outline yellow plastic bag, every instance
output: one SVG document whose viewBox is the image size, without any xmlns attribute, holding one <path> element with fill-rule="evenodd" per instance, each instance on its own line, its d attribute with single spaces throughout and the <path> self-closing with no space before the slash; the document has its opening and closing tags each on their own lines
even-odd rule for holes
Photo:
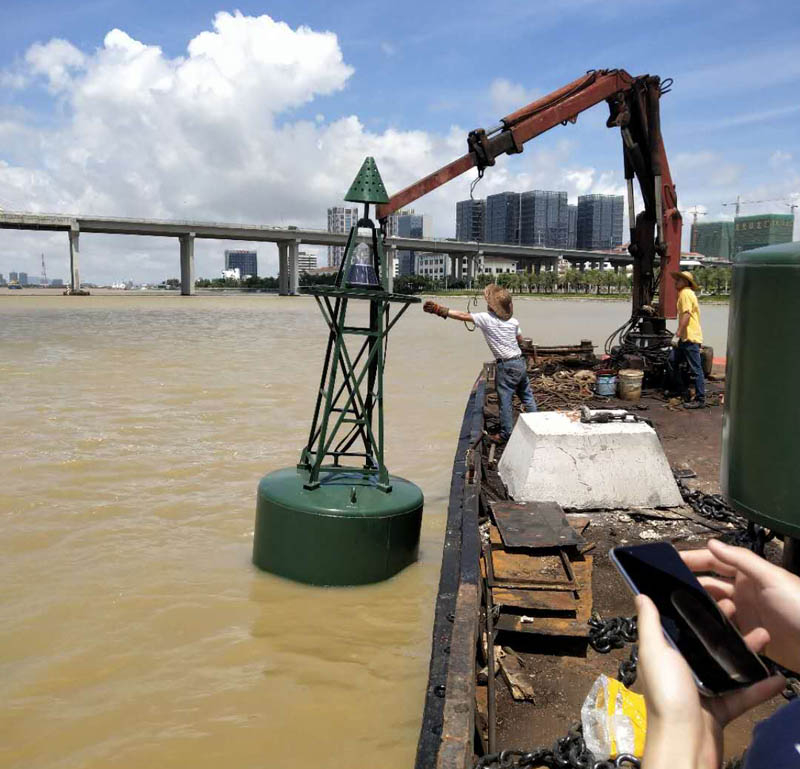
<svg viewBox="0 0 800 769">
<path fill-rule="evenodd" d="M 643 697 L 629 690 L 620 682 L 601 674 L 594 683 L 582 706 L 581 713 L 584 740 L 588 749 L 592 751 L 598 760 L 616 757 L 621 754 L 630 754 L 641 758 L 643 754 L 646 732 L 646 709 Z"/>
</svg>

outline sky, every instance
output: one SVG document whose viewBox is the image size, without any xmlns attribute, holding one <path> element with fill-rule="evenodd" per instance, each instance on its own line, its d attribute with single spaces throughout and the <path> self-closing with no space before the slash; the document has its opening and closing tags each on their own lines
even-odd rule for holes
<svg viewBox="0 0 800 769">
<path fill-rule="evenodd" d="M 694 210 L 705 214 L 699 222 L 732 217 L 736 196 L 747 202 L 741 213 L 788 212 L 800 199 L 800 3 L 778 2 L 647 0 L 509 0 L 501 5 L 449 0 L 386 5 L 372 2 L 244 2 L 227 7 L 201 0 L 85 0 L 1 0 L 4 22 L 0 27 L 0 207 L 7 210 L 239 222 L 326 228 L 326 207 L 339 204 L 366 155 L 374 156 L 390 194 L 463 154 L 469 129 L 492 126 L 503 116 L 593 69 L 616 68 L 674 78 L 673 90 L 662 98 L 662 130 L 684 220 L 684 249 Z M 607 107 L 600 105 L 582 114 L 575 125 L 560 126 L 528 143 L 523 154 L 500 158 L 474 190 L 477 197 L 506 190 L 566 189 L 573 204 L 581 193 L 624 193 L 620 132 L 606 128 Z M 179 275 L 179 244 L 171 239 L 86 235 L 81 237 L 81 275 L 83 282 L 158 281 Z M 67 278 L 69 250 L 66 233 L 0 232 L 0 274 L 22 270 L 38 277 L 44 253 L 49 277 Z M 412 204 L 417 213 L 431 214 L 435 236 L 454 236 L 456 201 L 468 197 L 472 171 Z M 225 248 L 244 246 L 217 241 L 196 242 L 197 276 L 219 277 Z M 272 245 L 258 244 L 260 274 L 276 274 L 278 253 Z"/>
</svg>

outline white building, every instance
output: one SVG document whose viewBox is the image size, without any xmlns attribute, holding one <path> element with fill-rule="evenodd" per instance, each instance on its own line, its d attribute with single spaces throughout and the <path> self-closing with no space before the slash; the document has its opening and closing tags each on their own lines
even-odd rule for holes
<svg viewBox="0 0 800 769">
<path fill-rule="evenodd" d="M 336 206 L 327 209 L 327 231 L 335 233 L 348 233 L 351 227 L 355 225 L 359 218 L 359 212 L 357 207 Z M 337 266 L 340 264 L 344 254 L 345 246 L 328 246 L 328 266 Z"/>
<path fill-rule="evenodd" d="M 416 274 L 435 280 L 442 280 L 446 277 L 453 279 L 451 258 L 448 254 L 425 252 L 416 252 Z M 505 273 L 517 273 L 517 262 L 503 257 L 487 256 L 480 255 L 477 261 L 475 274 L 499 275 Z M 468 273 L 467 257 L 462 257 L 461 274 L 465 280 Z"/>
<path fill-rule="evenodd" d="M 314 270 L 317 268 L 317 254 L 300 251 L 297 255 L 297 266 L 299 272 Z"/>
<path fill-rule="evenodd" d="M 227 279 L 240 280 L 241 278 L 240 270 L 237 266 L 237 268 L 226 269 L 222 270 L 222 278 Z"/>
</svg>

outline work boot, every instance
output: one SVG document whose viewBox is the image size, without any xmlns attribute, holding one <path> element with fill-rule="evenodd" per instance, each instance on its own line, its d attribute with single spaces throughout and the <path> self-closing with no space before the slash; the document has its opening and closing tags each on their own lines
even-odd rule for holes
<svg viewBox="0 0 800 769">
<path fill-rule="evenodd" d="M 706 407 L 705 401 L 694 400 L 694 401 L 685 402 L 682 406 L 686 409 L 701 409 Z"/>
</svg>

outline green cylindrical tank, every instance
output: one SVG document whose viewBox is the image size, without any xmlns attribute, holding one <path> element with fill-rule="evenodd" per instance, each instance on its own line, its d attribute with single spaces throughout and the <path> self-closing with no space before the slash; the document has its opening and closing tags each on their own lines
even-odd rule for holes
<svg viewBox="0 0 800 769">
<path fill-rule="evenodd" d="M 738 254 L 734 261 L 729 316 L 721 484 L 723 492 L 734 507 L 750 520 L 795 538 L 800 537 L 800 376 L 800 243 L 795 242 L 756 249 Z"/>
<path fill-rule="evenodd" d="M 312 490 L 303 487 L 308 480 L 307 469 L 287 468 L 265 475 L 258 486 L 253 562 L 262 569 L 297 581 L 318 585 L 356 585 L 376 582 L 389 578 L 417 559 L 424 495 L 415 484 L 396 476 L 390 476 L 391 491 L 387 492 L 376 487 L 374 476 L 349 468 L 323 469 L 320 475 L 320 487 Z"/>
</svg>

